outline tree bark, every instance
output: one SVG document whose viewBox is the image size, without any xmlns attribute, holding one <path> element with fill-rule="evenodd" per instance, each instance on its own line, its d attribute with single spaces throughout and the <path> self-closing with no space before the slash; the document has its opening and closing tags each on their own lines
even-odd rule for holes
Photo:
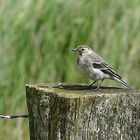
<svg viewBox="0 0 140 140">
<path fill-rule="evenodd" d="M 30 140 L 140 140 L 140 93 L 132 91 L 126 89 L 104 88 L 103 87 L 99 90 L 95 90 L 94 87 L 90 89 L 85 89 L 86 86 L 80 85 L 70 85 L 60 84 L 55 87 L 49 85 L 45 86 L 40 86 L 26 85 L 26 96 L 29 115 Z"/>
</svg>

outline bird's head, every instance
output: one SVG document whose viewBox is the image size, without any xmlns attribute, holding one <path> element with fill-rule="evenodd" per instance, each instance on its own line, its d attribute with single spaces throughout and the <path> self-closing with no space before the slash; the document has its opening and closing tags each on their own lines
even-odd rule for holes
<svg viewBox="0 0 140 140">
<path fill-rule="evenodd" d="M 81 45 L 76 48 L 71 50 L 77 53 L 77 55 L 80 55 L 81 56 L 90 54 L 92 52 L 91 48 L 90 48 L 86 45 Z"/>
</svg>

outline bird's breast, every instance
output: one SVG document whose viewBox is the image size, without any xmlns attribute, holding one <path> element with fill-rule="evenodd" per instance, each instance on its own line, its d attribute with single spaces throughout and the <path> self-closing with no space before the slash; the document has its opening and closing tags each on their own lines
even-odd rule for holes
<svg viewBox="0 0 140 140">
<path fill-rule="evenodd" d="M 77 63 L 80 67 L 81 69 L 86 70 L 88 68 L 88 64 L 85 58 L 83 57 L 77 57 Z"/>
<path fill-rule="evenodd" d="M 93 69 L 90 63 L 91 62 L 87 62 L 89 61 L 83 58 L 85 57 L 77 57 L 77 63 L 82 71 L 86 74 L 88 75 L 88 78 L 89 76 L 92 80 L 94 77 L 94 80 L 96 75 L 94 74 L 96 74 Z"/>
</svg>

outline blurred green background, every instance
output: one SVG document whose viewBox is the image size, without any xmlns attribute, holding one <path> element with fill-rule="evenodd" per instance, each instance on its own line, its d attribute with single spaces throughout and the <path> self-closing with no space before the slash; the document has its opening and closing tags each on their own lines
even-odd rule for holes
<svg viewBox="0 0 140 140">
<path fill-rule="evenodd" d="M 64 82 L 73 83 L 90 83 L 91 81 L 80 74 L 75 61 L 75 54 L 70 50 L 81 44 L 87 44 L 104 57 L 107 62 L 116 70 L 131 87 L 139 89 L 140 77 L 139 73 L 140 69 L 140 0 L 116 0 L 118 1 L 110 0 L 81 0 L 77 1 L 73 0 L 26 0 L 22 1 L 18 0 L 1 0 L 0 3 L 0 114 L 8 115 L 21 114 L 26 114 L 27 112 L 25 93 L 25 84 L 28 83 L 38 84 L 43 83 Z M 1 119 L 0 122 L 0 140 L 28 140 L 29 138 L 28 119 L 5 120 Z M 121 86 L 111 81 L 111 83 L 107 81 L 103 84 L 112 86 L 114 85 Z"/>
</svg>

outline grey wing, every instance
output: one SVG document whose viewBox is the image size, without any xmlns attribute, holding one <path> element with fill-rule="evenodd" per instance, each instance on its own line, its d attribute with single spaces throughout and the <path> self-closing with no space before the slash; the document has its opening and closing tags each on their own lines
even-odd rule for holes
<svg viewBox="0 0 140 140">
<path fill-rule="evenodd" d="M 92 63 L 93 67 L 99 69 L 105 73 L 113 77 L 117 77 L 117 78 L 121 79 L 121 76 L 120 76 L 114 71 L 112 67 L 105 63 L 104 59 L 99 55 L 96 53 L 94 52 L 88 55 L 88 60 Z"/>
<path fill-rule="evenodd" d="M 93 63 L 93 67 L 99 69 L 105 73 L 113 77 L 117 77 L 117 78 L 121 79 L 121 76 L 116 73 L 113 69 L 112 67 L 107 64 L 103 62 L 93 62 L 92 65 Z"/>
</svg>

